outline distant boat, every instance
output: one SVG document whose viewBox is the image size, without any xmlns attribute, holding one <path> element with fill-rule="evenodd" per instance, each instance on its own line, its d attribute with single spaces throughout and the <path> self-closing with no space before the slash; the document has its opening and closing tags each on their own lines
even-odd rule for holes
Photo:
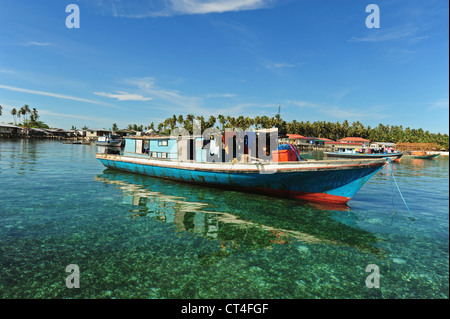
<svg viewBox="0 0 450 319">
<path fill-rule="evenodd" d="M 387 158 L 397 161 L 403 156 L 403 153 L 377 153 L 373 154 L 369 153 L 345 152 L 324 152 L 325 155 L 332 157 L 350 158 L 357 159 L 361 159 L 365 158 L 366 159 Z"/>
<path fill-rule="evenodd" d="M 330 152 L 324 152 L 324 155 L 331 157 L 349 158 L 358 159 L 367 158 L 365 159 L 385 158 L 389 158 L 394 161 L 398 162 L 403 155 L 404 154 L 395 149 L 395 143 L 374 142 L 369 146 L 365 146 L 358 148 L 354 148 L 350 142 L 346 147 L 343 146 L 339 147 L 338 151 Z"/>
<path fill-rule="evenodd" d="M 441 155 L 439 154 L 427 154 L 426 152 L 420 151 L 412 151 L 410 152 L 406 152 L 405 157 L 413 159 L 435 159 L 439 157 Z"/>
<path fill-rule="evenodd" d="M 62 143 L 65 144 L 82 144 L 82 141 L 80 140 L 73 140 L 67 139 L 69 140 L 63 140 Z"/>
<path fill-rule="evenodd" d="M 100 136 L 96 142 L 96 145 L 101 146 L 106 146 L 119 147 L 122 145 L 123 141 L 123 140 L 117 137 L 109 135 L 105 136 Z"/>
<path fill-rule="evenodd" d="M 236 158 L 231 161 L 206 161 L 204 155 L 210 153 L 213 148 L 208 149 L 204 146 L 209 144 L 202 137 L 174 138 L 160 136 L 156 137 L 136 137 L 126 138 L 124 155 L 101 154 L 97 153 L 96 158 L 109 168 L 161 178 L 196 184 L 220 187 L 235 190 L 247 191 L 295 198 L 307 201 L 324 203 L 343 204 L 347 203 L 360 188 L 367 181 L 386 164 L 387 160 L 383 158 L 365 159 L 361 158 L 357 160 L 293 161 L 281 162 L 261 161 L 253 156 L 248 156 L 253 162 L 242 161 L 238 162 Z M 254 137 L 249 134 L 248 141 L 255 141 Z M 233 149 L 231 143 L 228 151 Z M 252 149 L 249 142 L 248 149 Z"/>
</svg>

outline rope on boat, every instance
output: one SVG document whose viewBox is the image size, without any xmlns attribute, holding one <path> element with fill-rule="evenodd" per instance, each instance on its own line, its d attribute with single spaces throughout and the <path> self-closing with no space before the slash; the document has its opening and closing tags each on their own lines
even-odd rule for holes
<svg viewBox="0 0 450 319">
<path fill-rule="evenodd" d="M 291 144 L 288 144 L 295 153 L 299 161 L 303 161 L 303 160 L 298 153 L 298 152 L 295 147 Z"/>
<path fill-rule="evenodd" d="M 394 181 L 396 185 L 396 187 L 410 215 L 409 219 L 413 221 L 414 221 L 417 219 L 412 216 L 412 213 L 407 204 L 401 192 L 397 182 L 395 176 L 393 172 L 393 161 L 389 158 L 387 157 L 389 163 L 391 174 L 391 186 L 392 202 L 393 208 L 395 213 L 394 201 L 393 196 L 393 190 L 392 181 Z"/>
</svg>

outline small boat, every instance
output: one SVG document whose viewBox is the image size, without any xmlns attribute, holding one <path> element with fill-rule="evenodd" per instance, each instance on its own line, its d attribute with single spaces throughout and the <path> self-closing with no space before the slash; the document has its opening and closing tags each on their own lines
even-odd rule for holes
<svg viewBox="0 0 450 319">
<path fill-rule="evenodd" d="M 68 140 L 63 140 L 62 143 L 65 144 L 82 144 L 82 141 L 81 140 L 77 140 L 67 139 Z"/>
<path fill-rule="evenodd" d="M 412 152 L 407 152 L 405 153 L 405 157 L 413 159 L 435 159 L 439 157 L 441 155 L 439 154 L 427 154 L 426 152 L 420 151 L 410 151 Z"/>
<path fill-rule="evenodd" d="M 103 135 L 105 136 L 100 136 L 96 142 L 96 145 L 101 146 L 106 146 L 119 147 L 122 145 L 123 141 L 123 140 L 115 136 L 109 135 Z"/>
<path fill-rule="evenodd" d="M 242 148 L 239 139 L 231 138 L 229 144 L 217 151 L 216 144 L 205 140 L 202 136 L 184 137 L 170 137 L 166 136 L 150 137 L 138 136 L 127 138 L 123 155 L 101 154 L 97 153 L 96 157 L 102 164 L 108 168 L 155 177 L 178 181 L 243 191 L 247 191 L 294 198 L 307 201 L 324 203 L 341 204 L 347 203 L 360 188 L 365 183 L 388 162 L 385 158 L 338 160 L 304 160 L 300 158 L 295 161 L 266 160 L 263 153 L 271 159 L 271 154 L 266 147 L 260 145 L 267 137 L 257 138 L 249 134 L 244 146 L 244 137 L 242 141 Z M 230 156 L 220 158 L 215 155 L 232 152 Z M 254 152 L 255 143 L 262 153 Z M 219 159 L 213 162 L 210 158 Z M 210 154 L 214 148 L 215 154 Z"/>
</svg>

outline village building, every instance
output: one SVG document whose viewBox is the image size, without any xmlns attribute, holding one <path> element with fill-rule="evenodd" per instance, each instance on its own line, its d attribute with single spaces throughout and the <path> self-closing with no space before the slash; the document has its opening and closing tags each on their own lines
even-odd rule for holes
<svg viewBox="0 0 450 319">
<path fill-rule="evenodd" d="M 101 129 L 88 129 L 87 131 L 86 129 L 86 133 L 85 137 L 88 139 L 96 139 L 101 136 L 113 134 L 111 130 Z"/>
<path fill-rule="evenodd" d="M 0 136 L 7 137 L 21 136 L 23 133 L 23 129 L 20 127 L 15 125 L 3 123 L 0 123 Z"/>
</svg>

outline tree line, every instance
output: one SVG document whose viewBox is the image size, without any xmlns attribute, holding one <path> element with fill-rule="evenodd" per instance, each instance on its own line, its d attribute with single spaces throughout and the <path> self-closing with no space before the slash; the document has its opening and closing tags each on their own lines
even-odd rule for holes
<svg viewBox="0 0 450 319">
<path fill-rule="evenodd" d="M 193 134 L 195 120 L 201 131 L 210 128 L 215 127 L 222 131 L 228 128 L 233 129 L 239 128 L 245 131 L 250 128 L 259 129 L 276 127 L 281 132 L 285 134 L 297 134 L 308 137 L 327 138 L 333 140 L 338 140 L 345 137 L 361 137 L 373 141 L 400 143 L 434 143 L 447 150 L 449 149 L 449 138 L 448 134 L 432 133 L 425 131 L 421 128 L 417 129 L 405 128 L 401 125 L 385 125 L 380 123 L 377 127 L 366 126 L 358 121 L 350 123 L 346 120 L 341 123 L 340 122 L 314 121 L 316 122 L 291 120 L 291 122 L 284 121 L 278 113 L 274 117 L 262 116 L 257 116 L 253 118 L 241 116 L 235 117 L 222 115 L 206 117 L 192 114 L 185 115 L 173 115 L 160 123 L 155 127 L 153 122 L 148 126 L 133 124 L 128 124 L 127 130 L 143 131 L 152 130 L 157 133 L 162 134 L 168 134 L 177 127 L 183 127 Z M 15 124 L 21 126 L 35 128 L 49 128 L 45 123 L 39 120 L 38 110 L 26 104 L 19 109 L 13 108 L 11 111 Z M 115 122 L 111 130 L 118 131 L 119 129 Z M 0 104 L 0 117 L 2 114 L 3 108 Z M 82 128 L 87 130 L 87 125 Z M 19 121 L 23 118 L 22 122 Z"/>
<path fill-rule="evenodd" d="M 40 116 L 39 117 L 38 111 L 35 107 L 31 109 L 29 105 L 26 104 L 19 109 L 14 108 L 11 110 L 11 114 L 14 120 L 14 124 L 19 126 L 33 128 L 49 128 L 48 125 L 43 122 L 38 120 Z M 0 104 L 0 115 L 1 117 L 3 108 Z M 22 122 L 20 122 L 20 117 L 24 118 Z"/>
<path fill-rule="evenodd" d="M 241 116 L 236 117 L 220 115 L 207 118 L 203 116 L 194 116 L 194 114 L 189 114 L 184 117 L 183 115 L 173 115 L 157 125 L 156 130 L 153 121 L 149 126 L 129 124 L 127 128 L 131 130 L 142 131 L 146 131 L 151 129 L 155 132 L 161 134 L 168 134 L 177 127 L 184 127 L 192 134 L 195 120 L 198 124 L 202 132 L 208 128 L 216 127 L 220 130 L 240 128 L 245 131 L 251 127 L 255 129 L 268 128 L 276 127 L 281 133 L 288 134 L 298 134 L 307 137 L 327 138 L 336 141 L 342 138 L 349 137 L 361 137 L 370 141 L 400 143 L 435 143 L 447 150 L 449 149 L 449 134 L 431 133 L 420 128 L 415 130 L 409 127 L 404 128 L 402 125 L 385 125 L 380 123 L 377 127 L 366 126 L 358 121 L 350 123 L 346 120 L 341 122 L 314 121 L 316 122 L 291 120 L 291 122 L 284 121 L 278 113 L 274 117 L 262 116 L 257 116 L 253 118 Z M 117 125 L 115 122 L 112 129 L 117 132 Z"/>
</svg>

